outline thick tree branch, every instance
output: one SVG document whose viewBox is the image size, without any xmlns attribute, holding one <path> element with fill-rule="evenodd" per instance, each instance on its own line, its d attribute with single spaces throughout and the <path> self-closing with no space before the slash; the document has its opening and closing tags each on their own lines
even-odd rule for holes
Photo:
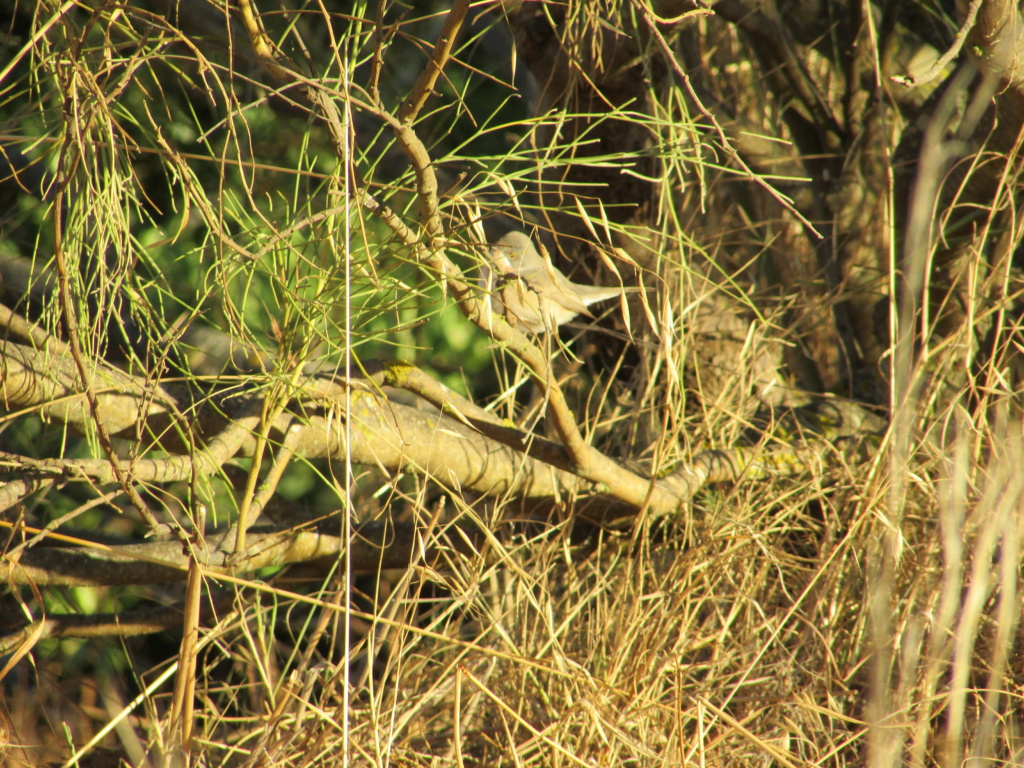
<svg viewBox="0 0 1024 768">
<path fill-rule="evenodd" d="M 489 438 L 460 420 L 447 416 L 434 416 L 381 398 L 364 382 L 354 381 L 351 413 L 343 412 L 345 384 L 324 378 L 311 378 L 303 383 L 303 413 L 282 415 L 275 423 L 274 441 L 281 441 L 285 429 L 295 455 L 307 459 L 342 459 L 350 450 L 353 461 L 395 473 L 407 471 L 432 478 L 446 487 L 455 486 L 487 495 L 554 496 L 563 493 L 582 493 L 594 488 L 585 478 L 548 466 Z M 187 454 L 148 462 L 143 456 L 123 465 L 132 471 L 135 481 L 167 482 L 187 479 L 191 472 L 210 473 L 236 453 L 251 454 L 255 444 L 251 429 L 259 411 L 260 396 L 234 394 L 213 408 L 202 408 L 190 430 L 213 435 L 196 466 Z M 7 368 L 0 386 L 0 398 L 8 410 L 35 409 L 51 418 L 85 428 L 85 413 L 76 376 L 44 353 L 7 342 L 0 342 L 0 364 Z M 102 413 L 116 435 L 155 414 L 164 416 L 174 401 L 162 388 L 99 363 L 95 377 L 105 385 L 96 387 Z M 108 461 L 52 459 L 7 466 L 5 475 L 75 475 L 105 484 L 113 479 Z M 353 419 L 352 444 L 346 447 L 339 419 Z M 168 401 L 168 407 L 160 408 L 149 395 L 154 389 Z"/>
<path fill-rule="evenodd" d="M 0 582 L 17 585 L 56 586 L 100 586 L 179 582 L 187 578 L 190 559 L 176 539 L 156 542 L 115 546 L 97 545 L 70 548 L 38 546 L 21 551 L 17 556 L 0 560 Z M 214 579 L 218 573 L 233 575 L 249 573 L 262 568 L 335 559 L 345 554 L 343 537 L 313 531 L 251 530 L 246 536 L 245 555 L 239 558 L 234 553 L 234 527 L 207 537 L 208 549 L 196 549 L 200 566 Z M 371 572 L 381 569 L 406 567 L 418 539 L 412 526 L 370 521 L 353 532 L 353 548 L 348 554 L 354 571 Z"/>
</svg>

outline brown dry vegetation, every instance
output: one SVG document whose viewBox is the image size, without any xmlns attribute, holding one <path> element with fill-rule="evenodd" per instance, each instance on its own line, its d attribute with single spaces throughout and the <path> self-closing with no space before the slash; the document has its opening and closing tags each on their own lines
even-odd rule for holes
<svg viewBox="0 0 1024 768">
<path fill-rule="evenodd" d="M 658 0 L 429 5 L 137 0 L 123 5 L 2 2 L 8 55 L 0 56 L 0 575 L 0 758 L 9 765 L 156 766 L 980 766 L 1024 763 L 1020 537 L 1024 494 L 1024 293 L 1019 154 L 1024 118 L 1024 19 L 1013 2 L 725 0 L 704 5 Z M 476 284 L 486 245 L 511 228 L 530 229 L 575 281 L 642 286 L 629 300 L 540 339 L 489 311 Z"/>
</svg>

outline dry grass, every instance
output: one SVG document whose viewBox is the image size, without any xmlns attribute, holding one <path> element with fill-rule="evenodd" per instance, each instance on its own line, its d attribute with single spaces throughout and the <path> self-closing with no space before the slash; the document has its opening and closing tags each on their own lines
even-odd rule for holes
<svg viewBox="0 0 1024 768">
<path fill-rule="evenodd" d="M 832 470 L 820 477 L 742 483 L 704 495 L 688 521 L 663 521 L 620 534 L 592 533 L 582 542 L 573 540 L 571 517 L 523 532 L 503 525 L 480 556 L 450 555 L 444 565 L 356 581 L 365 593 L 353 625 L 351 696 L 346 716 L 343 692 L 343 593 L 333 579 L 317 592 L 286 583 L 240 587 L 235 605 L 203 631 L 197 685 L 197 741 L 207 765 L 311 766 L 333 764 L 347 753 L 354 765 L 729 765 L 959 765 L 967 757 L 1013 765 L 1024 757 L 1018 735 L 1021 709 L 1019 612 L 1020 514 L 1024 492 L 1020 425 L 997 400 L 992 425 L 955 408 L 916 420 L 910 465 L 894 467 L 892 439 L 870 464 Z M 110 669 L 100 645 L 80 646 L 74 679 L 64 679 L 57 661 L 72 651 L 67 642 L 46 666 L 15 668 L 6 710 L 24 750 L 10 749 L 11 765 L 25 764 L 23 755 L 67 755 L 53 741 L 57 723 L 67 723 L 78 746 L 103 723 L 115 723 L 124 747 L 170 739 L 161 716 L 169 696 L 166 683 L 124 721 L 114 715 L 129 698 L 130 678 L 150 683 L 164 666 L 147 669 L 160 652 L 145 641 L 132 641 L 130 674 Z"/>
<path fill-rule="evenodd" d="M 1021 290 L 1009 265 L 978 256 L 957 275 L 979 297 L 954 327 L 919 334 L 920 307 L 891 298 L 893 342 L 883 358 L 893 406 L 890 425 L 869 462 L 835 461 L 806 474 L 747 479 L 706 489 L 676 520 L 639 518 L 631 529 L 586 528 L 569 501 L 547 521 L 524 523 L 516 501 L 485 502 L 440 482 L 365 472 L 347 503 L 359 519 L 387 513 L 421 524 L 425 544 L 439 545 L 439 561 L 416 560 L 408 570 L 345 577 L 343 562 L 327 579 L 286 572 L 261 574 L 266 580 L 203 581 L 203 604 L 216 604 L 198 636 L 193 753 L 204 766 L 700 766 L 954 766 L 1024 764 L 1020 565 L 1024 454 L 1013 308 Z M 754 223 L 731 211 L 726 186 L 736 180 L 690 157 L 689 124 L 673 126 L 663 145 L 680 147 L 664 167 L 690 170 L 702 183 L 666 191 L 662 254 L 645 267 L 658 334 L 636 306 L 633 369 L 611 383 L 578 367 L 580 413 L 615 415 L 596 438 L 611 455 L 641 455 L 657 437 L 661 456 L 686 458 L 705 448 L 730 445 L 747 431 L 755 410 L 772 396 L 782 352 L 809 337 L 798 289 L 766 298 L 749 265 L 773 249 L 784 251 L 805 235 L 769 193 L 758 199 L 766 220 Z M 93 739 L 134 766 L 156 764 L 179 736 L 168 715 L 179 655 L 179 635 L 116 641 L 47 641 L 7 669 L 1 708 L 11 740 L 4 759 L 12 766 L 62 762 Z M 198 317 L 216 297 L 224 331 L 306 361 L 318 346 L 339 352 L 336 309 L 346 288 L 314 221 L 303 257 L 272 264 L 267 294 L 252 286 L 265 275 L 225 256 L 210 270 L 197 297 L 176 297 L 172 278 L 161 284 L 160 301 L 178 298 Z M 422 351 L 438 341 L 409 331 L 437 308 L 407 305 L 409 276 L 369 245 L 358 263 L 356 287 L 390 297 L 385 311 L 410 322 L 399 341 L 368 323 L 365 337 Z M 898 270 L 927 283 L 927 267 L 942 243 L 932 233 L 949 211 L 913 210 L 905 240 L 922 244 Z M 252 249 L 323 203 L 312 196 L 295 210 L 243 209 L 230 224 L 254 232 Z M 118 197 L 98 238 L 121 265 L 134 250 L 129 234 L 137 211 Z M 1006 231 L 1013 200 L 1008 192 L 976 227 L 968 253 L 989 254 Z M 57 591 L 48 605 L 83 612 L 133 596 L 110 589 Z M 320 512 L 345 496 L 341 469 L 317 466 L 309 506 Z M 457 520 L 477 522 L 491 534 L 474 552 L 450 546 Z M 979 366 L 974 327 L 983 321 L 1003 331 L 1004 344 Z M 190 516 L 193 489 L 175 488 L 166 508 Z M 100 273 L 79 294 L 125 297 Z M 129 179 L 97 175 L 94 206 Z M 79 207 L 68 222 L 85 242 L 93 212 Z M 207 241 L 173 255 L 166 264 L 204 259 Z M 136 313 L 166 330 L 155 302 L 142 298 Z M 509 385 L 514 364 L 495 350 L 497 379 Z M 86 749 L 80 765 L 101 766 L 112 754 Z M 179 593 L 161 586 L 146 597 L 169 604 Z M 44 598 L 12 591 L 11 610 Z M 236 167 L 213 156 L 206 161 L 227 179 Z M 498 413 L 517 413 L 513 396 L 492 403 Z M 280 309 L 281 316 L 245 318 L 253 307 Z M 118 122 L 101 104 L 91 126 Z M 747 106 L 770 132 L 758 96 Z M 713 335 L 731 336 L 732 346 L 708 347 Z M 273 213 L 282 218 L 262 232 L 259 218 Z M 722 89 L 754 87 L 738 75 Z M 105 329 L 93 328 L 83 338 L 103 342 Z M 705 225 L 693 244 L 697 210 Z M 305 278 L 322 280 L 308 296 Z M 42 322 L 58 326 L 52 306 Z M 246 146 L 236 135 L 225 146 Z"/>
</svg>

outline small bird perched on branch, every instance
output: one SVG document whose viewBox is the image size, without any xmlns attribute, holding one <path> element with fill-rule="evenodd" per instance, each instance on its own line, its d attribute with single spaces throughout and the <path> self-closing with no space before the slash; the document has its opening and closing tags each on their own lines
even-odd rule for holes
<svg viewBox="0 0 1024 768">
<path fill-rule="evenodd" d="M 483 270 L 479 283 L 491 300 L 491 308 L 495 313 L 505 315 L 510 323 L 520 322 L 534 333 L 542 333 L 568 322 L 580 314 L 591 316 L 587 308 L 594 303 L 617 297 L 637 289 L 583 285 L 572 282 L 539 253 L 528 235 L 520 231 L 511 231 L 500 238 L 489 250 L 491 264 Z"/>
</svg>

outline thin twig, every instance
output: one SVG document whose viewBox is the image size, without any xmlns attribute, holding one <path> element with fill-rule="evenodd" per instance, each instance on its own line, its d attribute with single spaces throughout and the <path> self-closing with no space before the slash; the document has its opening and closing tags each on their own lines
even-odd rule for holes
<svg viewBox="0 0 1024 768">
<path fill-rule="evenodd" d="M 970 32 L 975 25 L 979 10 L 984 0 L 972 0 L 969 6 L 963 23 L 958 30 L 952 44 L 932 65 L 926 72 L 918 76 L 909 75 L 890 77 L 893 82 L 908 87 L 917 87 L 931 82 L 941 76 L 950 62 L 957 58 Z"/>
</svg>

